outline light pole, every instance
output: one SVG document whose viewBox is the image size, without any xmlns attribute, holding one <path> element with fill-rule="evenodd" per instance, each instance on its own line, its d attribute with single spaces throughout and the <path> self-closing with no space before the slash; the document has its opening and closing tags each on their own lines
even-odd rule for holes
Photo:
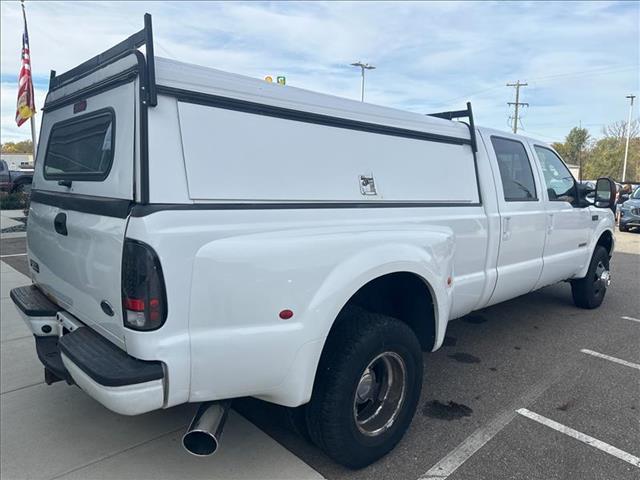
<svg viewBox="0 0 640 480">
<path fill-rule="evenodd" d="M 633 106 L 635 95 L 626 95 L 626 98 L 630 99 L 630 106 L 627 127 L 627 134 L 625 150 L 623 167 L 622 178 L 622 182 L 625 182 L 626 178 L 626 171 L 628 154 L 630 138 L 631 122 Z"/>
<path fill-rule="evenodd" d="M 353 66 L 360 67 L 361 69 L 361 101 L 364 102 L 364 98 L 365 78 L 365 70 L 371 70 L 376 68 L 375 66 L 364 63 L 363 63 L 359 61 L 351 64 Z"/>
</svg>

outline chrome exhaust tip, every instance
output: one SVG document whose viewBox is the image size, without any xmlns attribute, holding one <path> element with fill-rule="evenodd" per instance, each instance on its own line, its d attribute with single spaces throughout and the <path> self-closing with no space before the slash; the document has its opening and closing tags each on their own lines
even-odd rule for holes
<svg viewBox="0 0 640 480">
<path fill-rule="evenodd" d="M 183 447 L 191 454 L 197 456 L 208 456 L 214 454 L 218 449 L 220 440 L 231 403 L 230 399 L 223 401 L 206 402 L 201 404 L 182 439 Z"/>
</svg>

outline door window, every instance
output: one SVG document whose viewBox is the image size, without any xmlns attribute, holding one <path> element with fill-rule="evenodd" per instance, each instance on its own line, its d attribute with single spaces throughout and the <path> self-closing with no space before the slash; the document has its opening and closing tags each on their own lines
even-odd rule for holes
<svg viewBox="0 0 640 480">
<path fill-rule="evenodd" d="M 44 179 L 69 179 L 93 181 L 101 181 L 107 177 L 113 160 L 113 155 L 115 128 L 114 110 L 106 109 L 70 120 L 59 122 L 53 126 L 50 134 L 44 162 Z"/>
<path fill-rule="evenodd" d="M 535 144 L 534 148 L 539 159 L 543 173 L 545 183 L 550 201 L 565 201 L 572 202 L 575 197 L 574 193 L 575 181 L 569 170 L 560 158 L 550 149 Z"/>
<path fill-rule="evenodd" d="M 537 197 L 534 178 L 530 162 L 523 144 L 519 141 L 498 137 L 491 137 L 492 144 L 497 158 L 504 192 L 505 201 L 511 202 L 524 201 L 536 201 Z"/>
</svg>

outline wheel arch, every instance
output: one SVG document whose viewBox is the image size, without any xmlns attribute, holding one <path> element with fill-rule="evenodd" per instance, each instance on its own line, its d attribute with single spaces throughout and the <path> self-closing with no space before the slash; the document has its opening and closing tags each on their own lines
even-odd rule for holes
<svg viewBox="0 0 640 480">
<path fill-rule="evenodd" d="M 612 256 L 615 242 L 612 231 L 607 229 L 602 232 L 597 241 L 594 248 L 598 246 L 603 246 L 608 252 L 610 257 Z"/>
<path fill-rule="evenodd" d="M 437 303 L 433 288 L 427 280 L 414 272 L 408 271 L 396 271 L 379 276 L 370 280 L 353 293 L 340 310 L 329 331 L 327 338 L 331 335 L 342 318 L 345 310 L 353 306 L 365 309 L 370 312 L 379 313 L 400 320 L 411 328 L 420 342 L 422 349 L 428 352 L 436 347 L 437 315 Z"/>
<path fill-rule="evenodd" d="M 17 192 L 20 187 L 24 185 L 28 185 L 33 183 L 33 182 L 32 178 L 18 178 L 12 186 L 11 193 L 13 193 Z"/>
</svg>

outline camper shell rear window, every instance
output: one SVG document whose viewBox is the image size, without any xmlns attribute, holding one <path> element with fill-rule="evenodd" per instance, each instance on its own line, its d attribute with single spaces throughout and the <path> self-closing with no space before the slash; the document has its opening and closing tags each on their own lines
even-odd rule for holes
<svg viewBox="0 0 640 480">
<path fill-rule="evenodd" d="M 48 180 L 64 179 L 86 181 L 103 181 L 108 175 L 113 162 L 115 139 L 115 114 L 113 109 L 107 108 L 54 124 L 49 136 L 43 169 L 44 178 Z"/>
</svg>

